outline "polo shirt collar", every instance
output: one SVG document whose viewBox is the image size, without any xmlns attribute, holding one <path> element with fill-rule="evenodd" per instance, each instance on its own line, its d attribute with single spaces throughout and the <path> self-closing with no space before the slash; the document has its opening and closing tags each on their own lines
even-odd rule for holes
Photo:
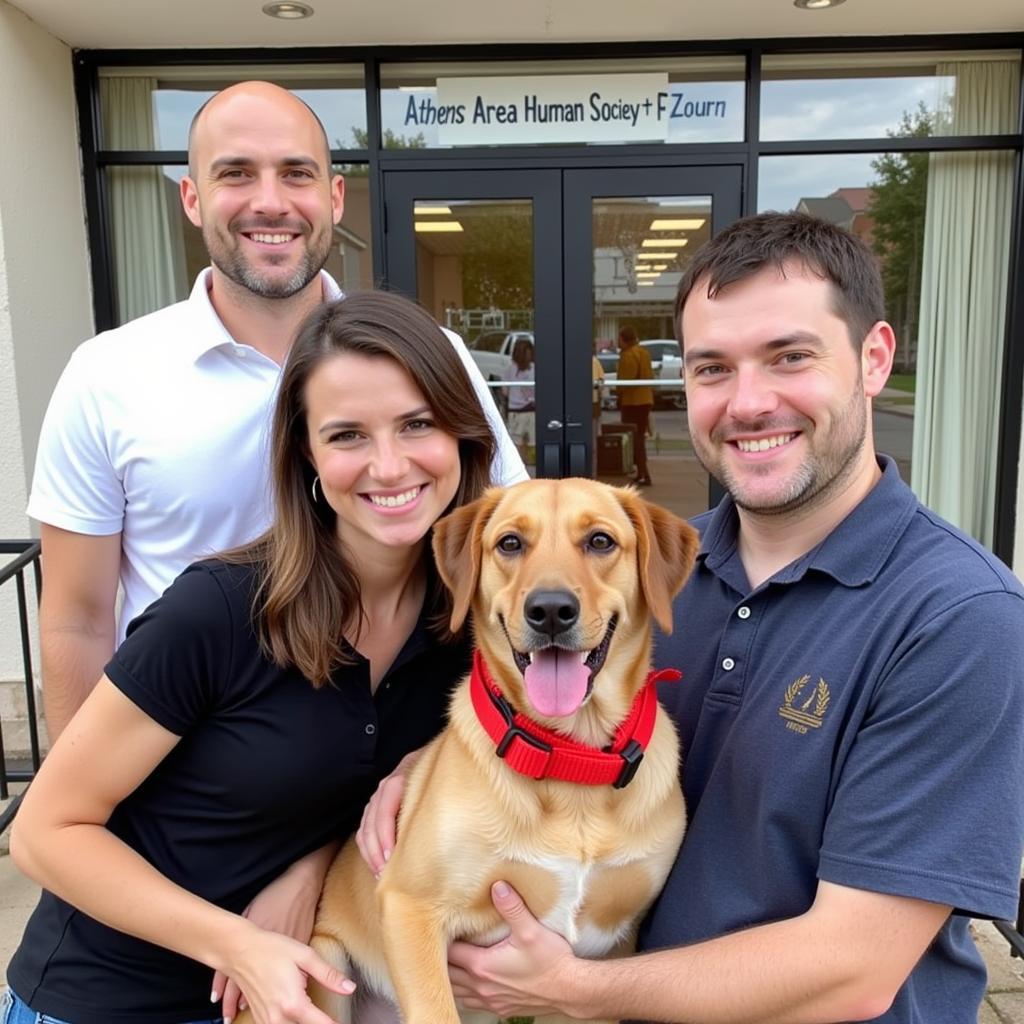
<svg viewBox="0 0 1024 1024">
<path fill-rule="evenodd" d="M 871 582 L 882 569 L 919 506 L 916 497 L 900 477 L 896 462 L 886 455 L 876 455 L 882 476 L 864 499 L 820 544 L 775 574 L 769 583 L 794 583 L 811 570 L 826 573 L 843 585 L 854 587 Z M 728 494 L 710 514 L 698 558 L 707 569 L 724 578 L 731 577 L 729 563 L 738 557 L 739 518 L 733 499 Z"/>
<path fill-rule="evenodd" d="M 222 323 L 213 306 L 210 297 L 212 268 L 208 267 L 199 273 L 187 302 L 193 321 L 193 328 L 188 337 L 180 339 L 183 349 L 192 361 L 196 361 L 212 349 L 223 346 L 240 347 Z M 325 301 L 333 301 L 342 297 L 342 291 L 334 279 L 326 271 L 320 270 L 320 277 Z"/>
</svg>

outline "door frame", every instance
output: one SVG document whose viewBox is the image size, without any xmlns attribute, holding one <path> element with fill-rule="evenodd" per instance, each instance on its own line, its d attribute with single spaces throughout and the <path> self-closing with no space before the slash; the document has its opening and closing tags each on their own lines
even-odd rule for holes
<svg viewBox="0 0 1024 1024">
<path fill-rule="evenodd" d="M 535 394 L 538 476 L 591 475 L 593 470 L 592 387 L 589 373 L 566 373 L 566 367 L 590 366 L 592 351 L 593 293 L 593 236 L 592 203 L 595 198 L 640 195 L 708 195 L 712 197 L 712 235 L 741 216 L 747 169 L 743 159 L 730 160 L 711 154 L 679 164 L 677 159 L 586 157 L 574 160 L 554 156 L 548 159 L 512 158 L 504 150 L 501 161 L 465 158 L 381 160 L 384 237 L 383 257 L 385 278 L 389 285 L 415 298 L 417 288 L 413 208 L 415 200 L 448 199 L 528 199 L 533 202 L 534 326 L 538 338 L 561 339 L 561 359 L 540 362 Z M 573 258 L 574 253 L 586 253 L 586 259 Z M 713 488 L 711 499 L 722 493 Z"/>
</svg>

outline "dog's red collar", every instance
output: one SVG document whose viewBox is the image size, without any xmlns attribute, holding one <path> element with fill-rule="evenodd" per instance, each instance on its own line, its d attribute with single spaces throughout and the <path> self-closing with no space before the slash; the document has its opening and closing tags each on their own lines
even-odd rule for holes
<svg viewBox="0 0 1024 1024">
<path fill-rule="evenodd" d="M 611 784 L 615 788 L 623 788 L 635 775 L 653 731 L 657 710 L 656 682 L 664 680 L 677 682 L 682 674 L 674 669 L 652 671 L 635 699 L 628 715 L 618 728 L 610 747 L 601 749 L 580 743 L 541 725 L 515 709 L 491 678 L 481 652 L 475 649 L 470 686 L 472 701 L 479 721 L 496 746 L 496 754 L 518 773 L 537 779 L 549 778 L 591 785 Z"/>
</svg>

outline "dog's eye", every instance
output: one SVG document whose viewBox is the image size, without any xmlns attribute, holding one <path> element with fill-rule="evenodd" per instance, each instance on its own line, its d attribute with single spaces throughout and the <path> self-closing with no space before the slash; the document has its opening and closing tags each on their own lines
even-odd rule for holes
<svg viewBox="0 0 1024 1024">
<path fill-rule="evenodd" d="M 500 538 L 497 544 L 497 549 L 504 554 L 516 554 L 521 552 L 523 546 L 521 538 L 514 534 L 506 534 Z"/>
<path fill-rule="evenodd" d="M 615 540 L 608 534 L 604 532 L 595 532 L 587 539 L 587 547 L 591 550 L 598 553 L 606 553 L 612 551 L 616 546 Z"/>
</svg>

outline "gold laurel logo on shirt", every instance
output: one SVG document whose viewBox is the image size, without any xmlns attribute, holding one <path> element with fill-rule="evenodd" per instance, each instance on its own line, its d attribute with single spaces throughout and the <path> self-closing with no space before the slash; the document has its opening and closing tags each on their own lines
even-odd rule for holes
<svg viewBox="0 0 1024 1024">
<path fill-rule="evenodd" d="M 799 733 L 806 734 L 808 730 L 820 728 L 830 700 L 830 690 L 823 678 L 819 678 L 817 685 L 810 688 L 809 696 L 802 699 L 810 681 L 810 675 L 803 675 L 788 686 L 785 692 L 783 705 L 779 707 L 779 714 L 786 722 L 786 727 Z"/>
</svg>

